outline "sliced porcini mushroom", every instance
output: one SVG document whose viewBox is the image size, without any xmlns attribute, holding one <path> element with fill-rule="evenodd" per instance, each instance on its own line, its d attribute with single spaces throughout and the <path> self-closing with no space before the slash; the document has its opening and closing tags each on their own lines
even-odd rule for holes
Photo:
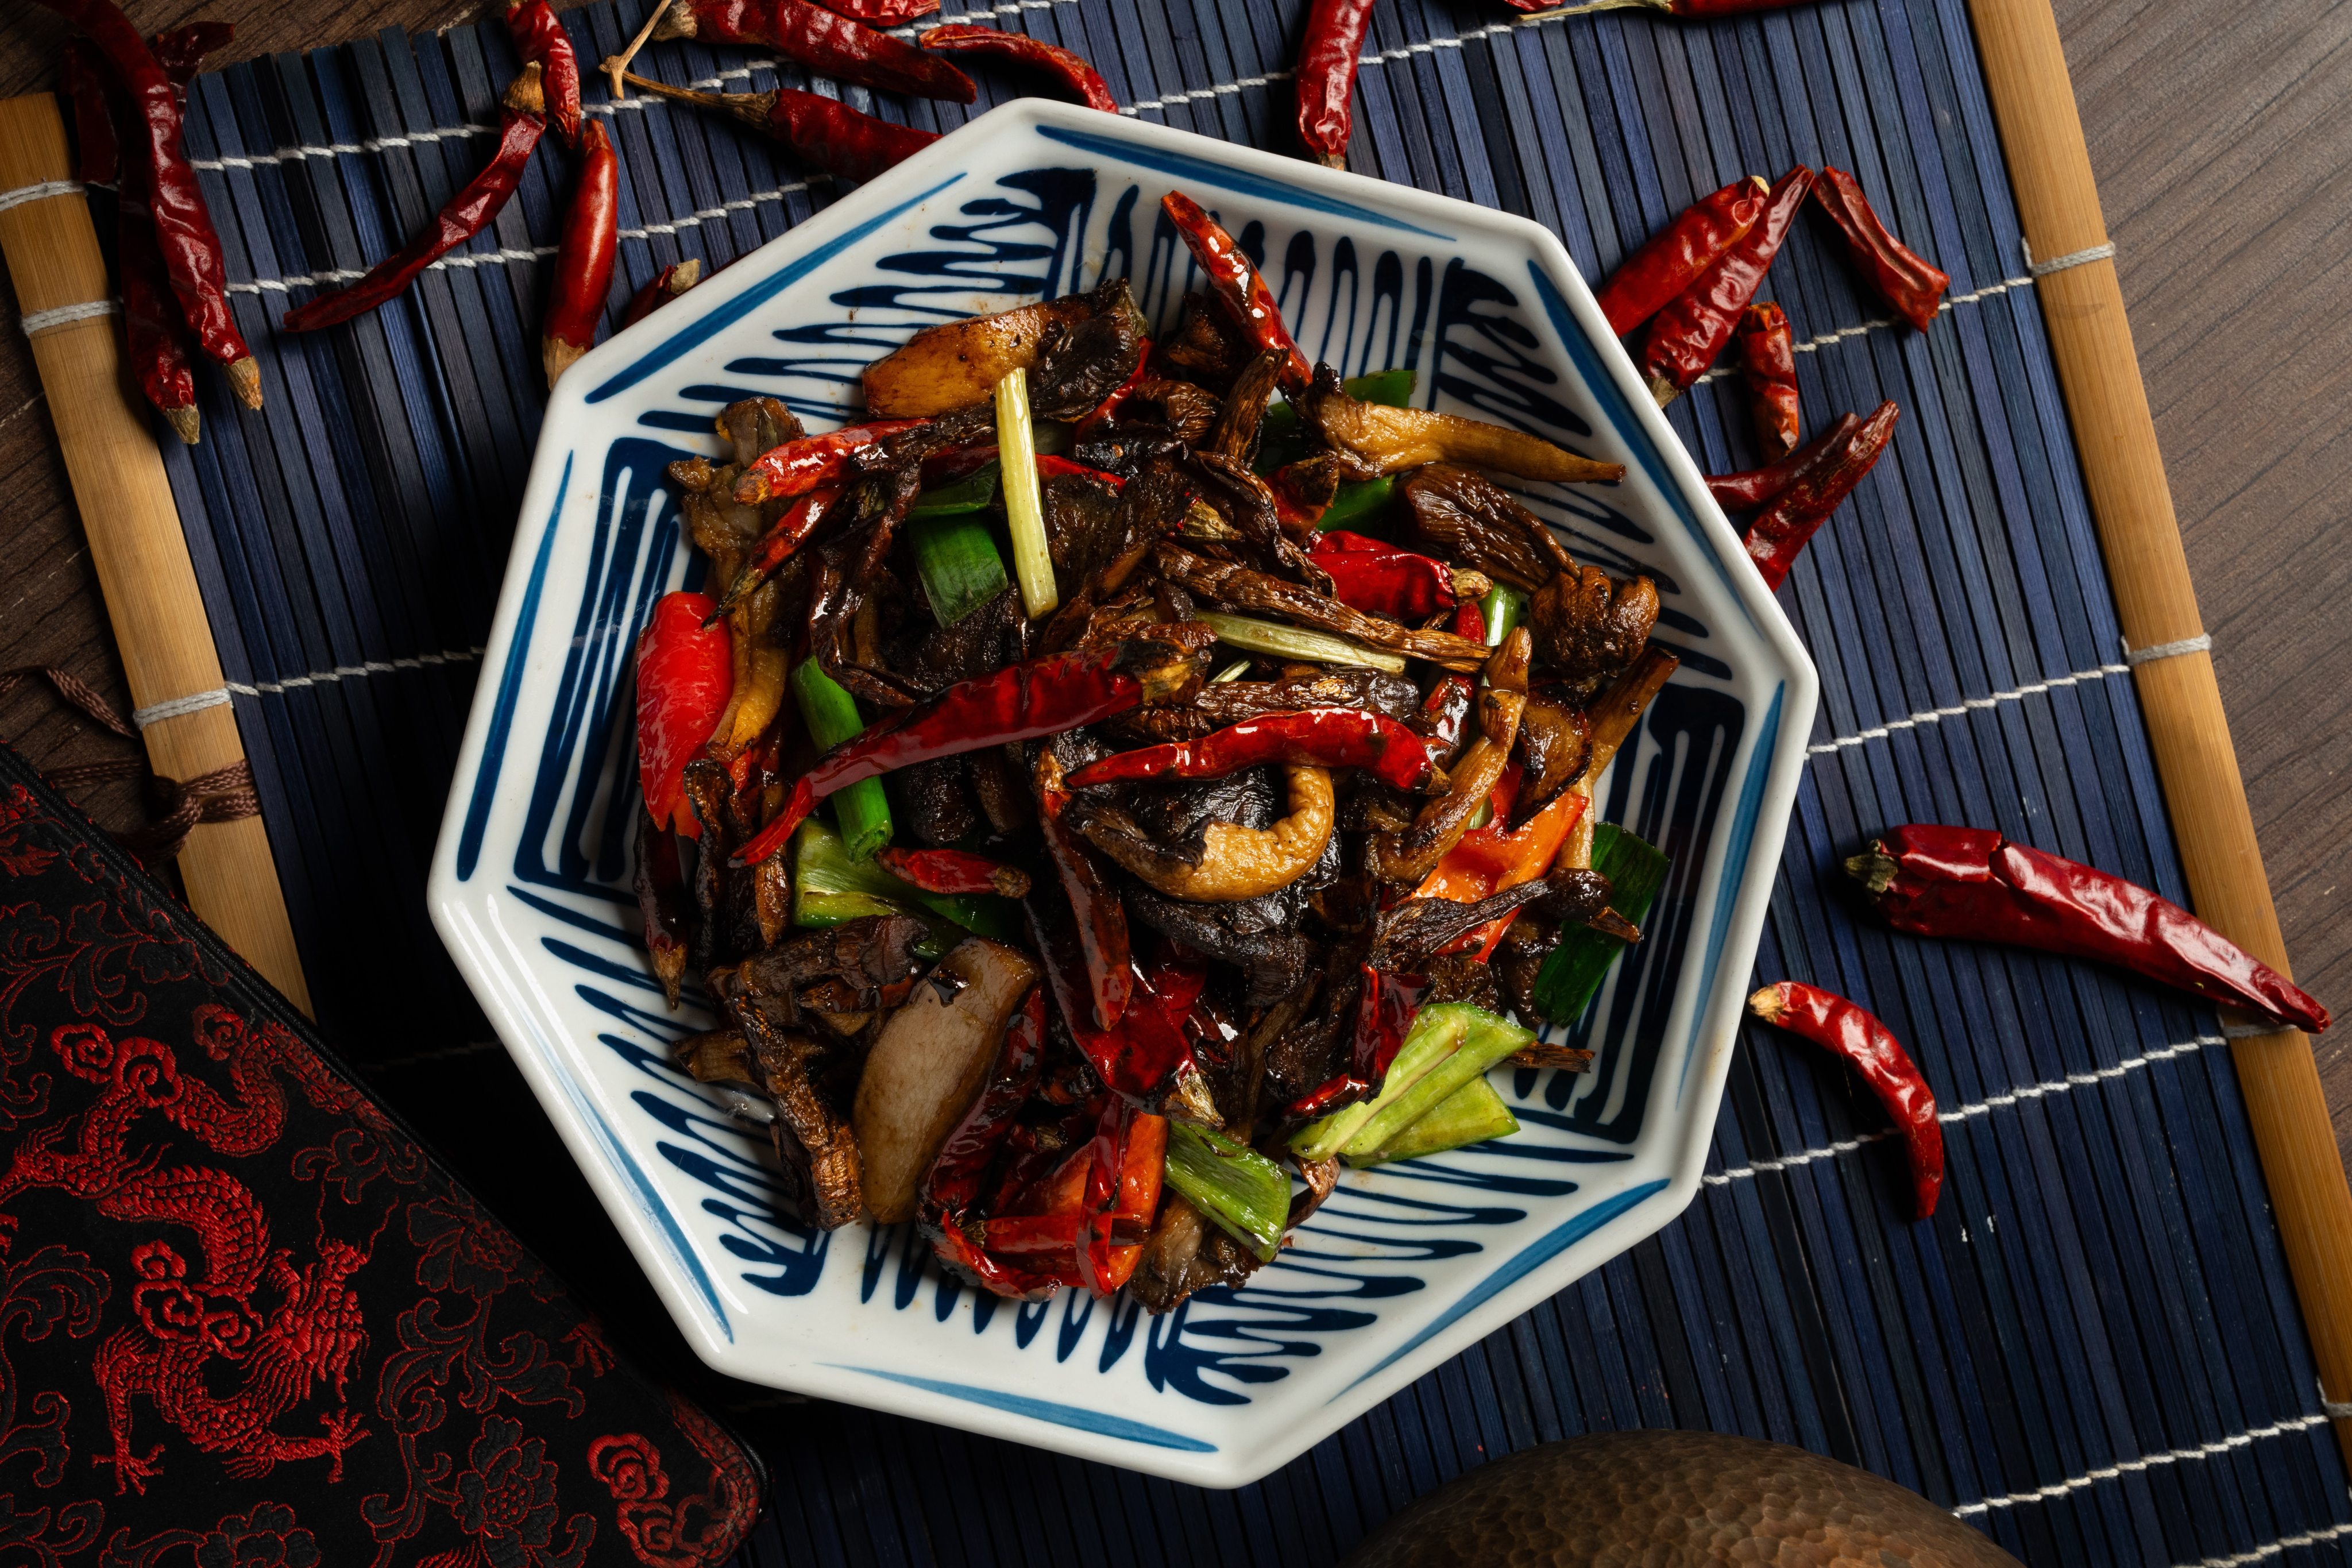
<svg viewBox="0 0 2352 1568">
<path fill-rule="evenodd" d="M 1095 307 L 1088 295 L 1072 295 L 922 329 L 895 352 L 868 364 L 862 374 L 868 412 L 878 417 L 929 417 L 972 407 L 992 397 L 995 384 L 1013 370 L 1033 367 L 1050 331 L 1093 315 Z"/>
<path fill-rule="evenodd" d="M 863 1208 L 862 1166 L 857 1141 L 846 1119 L 840 1116 L 814 1080 L 814 1074 L 824 1050 L 807 1037 L 777 1028 L 733 971 L 720 971 L 713 985 L 746 1040 L 761 1085 L 777 1114 L 772 1131 L 787 1184 L 804 1221 L 826 1231 L 856 1220 Z"/>
<path fill-rule="evenodd" d="M 1491 423 L 1425 409 L 1400 408 L 1358 401 L 1344 391 L 1336 370 L 1321 364 L 1309 389 L 1300 399 L 1301 415 L 1342 458 L 1345 479 L 1360 480 L 1443 462 L 1507 473 L 1525 479 L 1552 482 L 1617 482 L 1624 477 L 1623 466 L 1584 458 L 1541 438 Z"/>
<path fill-rule="evenodd" d="M 1265 829 L 1252 829 L 1220 821 L 1205 829 L 1200 863 L 1192 866 L 1159 848 L 1117 808 L 1093 805 L 1072 811 L 1072 818 L 1093 845 L 1150 888 L 1169 897 L 1201 902 L 1224 902 L 1257 898 L 1286 888 L 1322 860 L 1335 826 L 1335 798 L 1328 771 L 1310 766 L 1285 767 L 1288 814 Z"/>
<path fill-rule="evenodd" d="M 940 960 L 932 973 L 950 984 L 920 985 L 884 1024 L 870 1051 L 857 1089 L 854 1118 L 863 1164 L 866 1207 L 877 1224 L 896 1224 L 915 1216 L 919 1183 L 940 1147 L 982 1087 L 1010 1017 L 1038 975 L 1034 961 L 1019 950 L 975 936 L 962 942 Z"/>
<path fill-rule="evenodd" d="M 1544 663 L 1570 683 L 1605 679 L 1626 668 L 1644 647 L 1659 614 L 1660 601 L 1654 584 L 1645 575 L 1616 581 L 1596 567 L 1590 565 L 1557 574 L 1532 595 L 1528 615 Z"/>
<path fill-rule="evenodd" d="M 1401 489 L 1420 536 L 1436 548 L 1433 552 L 1454 563 L 1466 564 L 1495 579 L 1532 593 L 1558 573 L 1576 566 L 1557 536 L 1536 515 L 1478 472 L 1448 464 L 1430 464 L 1407 478 Z"/>
<path fill-rule="evenodd" d="M 671 1062 L 700 1083 L 759 1083 L 759 1078 L 745 1035 L 739 1029 L 722 1029 L 685 1037 L 672 1044 Z"/>
</svg>

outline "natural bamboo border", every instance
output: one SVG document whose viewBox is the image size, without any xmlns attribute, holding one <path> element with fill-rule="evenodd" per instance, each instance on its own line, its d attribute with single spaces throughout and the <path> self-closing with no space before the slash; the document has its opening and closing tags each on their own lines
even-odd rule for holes
<svg viewBox="0 0 2352 1568">
<path fill-rule="evenodd" d="M 2284 973 L 2288 963 L 2199 614 L 2051 0 L 1970 0 L 1979 48 L 2025 233 L 2035 258 L 2105 254 L 2040 277 L 2038 289 L 2125 637 L 2131 649 L 2195 645 L 2136 666 L 2136 682 L 2191 897 L 2200 916 Z M 2352 1199 L 2309 1042 L 2305 1035 L 2231 1019 L 2231 1052 L 2327 1403 L 2352 1401 Z M 2340 1444 L 2352 1458 L 2352 1414 L 2334 1421 Z"/>
<path fill-rule="evenodd" d="M 30 342 L 135 704 L 140 709 L 223 688 L 224 676 L 151 423 L 127 384 L 117 320 L 102 314 L 39 331 Z M 85 198 L 72 180 L 64 128 L 54 97 L 37 94 L 0 101 L 0 193 L 58 183 L 58 193 L 0 210 L 0 243 L 24 316 L 110 299 L 109 279 Z M 179 858 L 183 881 L 191 909 L 305 1013 L 310 1005 L 264 823 L 253 817 L 195 826 Z M 222 703 L 147 723 L 141 731 L 157 773 L 185 780 L 236 763 L 244 755 L 232 708 Z"/>
</svg>

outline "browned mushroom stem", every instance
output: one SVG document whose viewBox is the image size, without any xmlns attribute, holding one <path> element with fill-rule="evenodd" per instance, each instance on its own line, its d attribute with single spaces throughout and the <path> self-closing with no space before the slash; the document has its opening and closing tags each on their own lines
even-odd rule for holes
<svg viewBox="0 0 2352 1568">
<path fill-rule="evenodd" d="M 1441 631 L 1423 631 L 1355 609 L 1339 601 L 1231 563 L 1213 561 L 1164 542 L 1154 553 L 1162 575 L 1192 592 L 1241 610 L 1275 616 L 1314 629 L 1328 631 L 1370 646 L 1410 655 L 1461 673 L 1472 673 L 1484 666 L 1489 652 L 1480 641 Z"/>
<path fill-rule="evenodd" d="M 1343 458 L 1343 478 L 1361 480 L 1444 461 L 1505 472 L 1531 480 L 1559 482 L 1616 482 L 1623 478 L 1623 466 L 1584 458 L 1540 438 L 1495 424 L 1425 409 L 1398 408 L 1359 401 L 1345 393 L 1337 372 L 1327 364 L 1318 366 L 1311 387 L 1299 400 L 1301 416 Z"/>
<path fill-rule="evenodd" d="M 1070 813 L 1087 839 L 1143 882 L 1169 897 L 1202 902 L 1222 902 L 1256 898 L 1288 886 L 1319 861 L 1334 830 L 1334 795 L 1328 772 L 1316 767 L 1290 766 L 1284 769 L 1288 787 L 1288 814 L 1265 829 L 1252 829 L 1220 821 L 1207 827 L 1201 861 L 1192 866 L 1161 849 L 1118 808 L 1087 803 Z"/>
<path fill-rule="evenodd" d="M 1575 563 L 1552 531 L 1521 503 L 1474 470 L 1445 464 L 1430 464 L 1406 479 L 1402 491 L 1419 533 L 1444 559 L 1475 567 L 1496 579 L 1531 593 L 1539 588 L 1559 571 L 1574 571 Z"/>
<path fill-rule="evenodd" d="M 1487 686 L 1477 694 L 1479 737 L 1453 765 L 1446 792 L 1423 805 L 1411 827 L 1399 834 L 1376 834 L 1367 841 L 1365 865 L 1379 879 L 1394 884 L 1418 884 L 1466 832 L 1478 805 L 1493 793 L 1514 743 L 1524 707 L 1531 639 L 1524 626 L 1516 628 L 1486 662 Z"/>
</svg>

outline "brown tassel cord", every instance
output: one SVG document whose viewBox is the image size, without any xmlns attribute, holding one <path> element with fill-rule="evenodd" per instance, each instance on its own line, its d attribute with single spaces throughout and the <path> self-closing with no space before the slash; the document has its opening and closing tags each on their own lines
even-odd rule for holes
<svg viewBox="0 0 2352 1568">
<path fill-rule="evenodd" d="M 260 809 L 248 762 L 244 759 L 183 782 L 150 773 L 145 758 L 124 758 L 44 770 L 44 781 L 62 792 L 88 784 L 129 779 L 147 779 L 151 810 L 160 819 L 144 827 L 111 832 L 116 841 L 151 865 L 176 858 L 196 825 L 236 820 L 257 815 Z M 25 666 L 0 672 L 0 700 L 31 677 L 43 677 L 63 700 L 84 712 L 103 728 L 123 738 L 136 739 L 136 732 L 100 694 L 70 673 L 56 667 Z"/>
</svg>

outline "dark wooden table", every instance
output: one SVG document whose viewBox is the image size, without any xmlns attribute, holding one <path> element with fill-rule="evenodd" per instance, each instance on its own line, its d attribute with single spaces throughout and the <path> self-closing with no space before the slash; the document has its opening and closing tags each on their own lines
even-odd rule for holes
<svg viewBox="0 0 2352 1568">
<path fill-rule="evenodd" d="M 2337 926 L 2338 888 L 2352 886 L 2352 776 L 2329 759 L 2352 739 L 2352 636 L 2327 632 L 2326 606 L 2352 578 L 2352 551 L 2339 558 L 2325 541 L 2352 488 L 2352 441 L 2344 440 L 2352 385 L 2352 7 L 2321 0 L 2281 0 L 2229 9 L 2224 27 L 2200 0 L 2056 0 L 2130 312 L 2246 783 L 2299 980 L 2326 1002 L 2352 1010 L 2352 931 Z M 0 666 L 58 664 L 127 708 L 121 674 L 13 300 L 0 303 L 0 479 L 10 498 L 0 516 Z M 420 31 L 477 18 L 485 5 L 436 0 L 132 0 L 131 14 L 149 32 L 204 15 L 236 23 L 236 57 L 315 47 L 395 23 Z M 44 767 L 121 754 L 126 743 L 23 689 L 0 703 L 0 734 Z M 0 97 L 47 87 L 63 25 L 30 5 L 0 8 Z M 2340 1139 L 2352 1153 L 2352 1029 L 2317 1047 Z M 128 784 L 82 792 L 102 821 L 137 821 L 138 795 Z"/>
</svg>

